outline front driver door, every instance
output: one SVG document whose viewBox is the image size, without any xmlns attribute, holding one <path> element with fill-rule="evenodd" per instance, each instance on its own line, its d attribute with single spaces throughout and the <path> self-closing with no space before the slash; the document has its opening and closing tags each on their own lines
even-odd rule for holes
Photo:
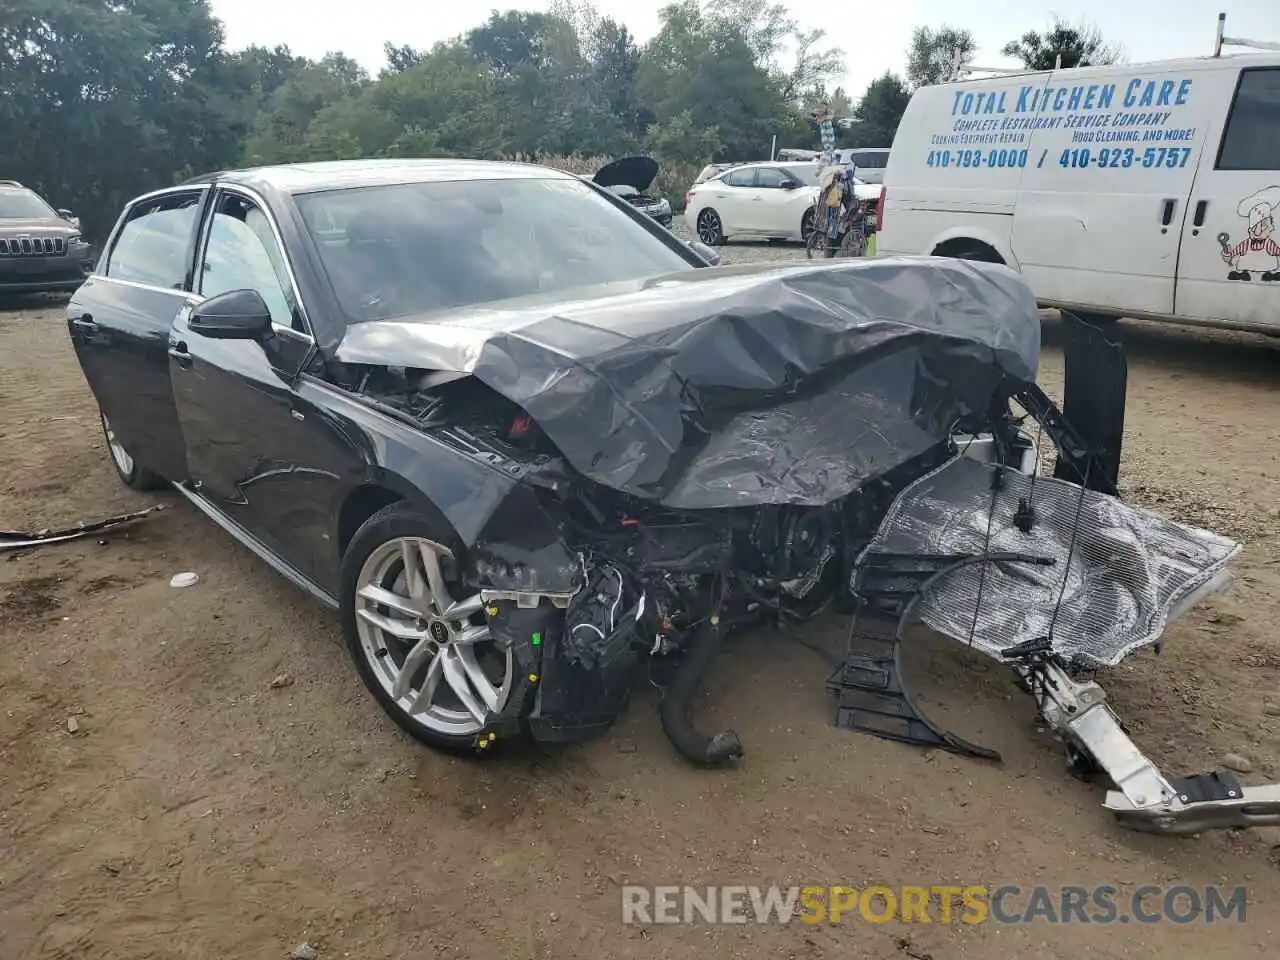
<svg viewBox="0 0 1280 960">
<path fill-rule="evenodd" d="M 190 309 L 180 313 L 169 337 L 170 370 L 185 441 L 192 490 L 299 571 L 314 578 L 317 561 L 305 535 L 308 526 L 295 516 L 316 494 L 308 453 L 306 416 L 298 406 L 292 386 L 314 349 L 270 212 L 258 199 L 226 186 L 214 197 L 205 225 L 195 273 L 195 292 L 200 300 L 236 289 L 253 289 L 262 295 L 272 314 L 273 334 L 267 341 L 210 339 L 190 330 Z M 321 470 L 319 497 L 327 498 L 336 478 Z"/>
</svg>

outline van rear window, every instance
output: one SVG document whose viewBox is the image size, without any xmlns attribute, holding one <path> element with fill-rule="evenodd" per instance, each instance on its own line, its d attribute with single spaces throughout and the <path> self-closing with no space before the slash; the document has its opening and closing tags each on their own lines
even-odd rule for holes
<svg viewBox="0 0 1280 960">
<path fill-rule="evenodd" d="M 889 151 L 858 151 L 853 154 L 852 158 L 855 165 L 859 167 L 863 167 L 871 169 L 881 169 L 886 167 L 889 155 Z"/>
<path fill-rule="evenodd" d="M 1221 145 L 1216 168 L 1220 170 L 1249 171 L 1280 170 L 1280 68 L 1255 68 L 1243 70 Z"/>
</svg>

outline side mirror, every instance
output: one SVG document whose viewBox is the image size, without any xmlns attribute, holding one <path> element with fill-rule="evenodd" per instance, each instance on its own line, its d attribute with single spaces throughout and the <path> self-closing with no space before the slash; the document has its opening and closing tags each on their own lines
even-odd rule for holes
<svg viewBox="0 0 1280 960">
<path fill-rule="evenodd" d="M 781 188 L 787 190 L 794 190 L 800 186 L 799 182 L 790 179 L 786 179 L 780 184 Z"/>
<path fill-rule="evenodd" d="M 269 309 L 262 297 L 255 289 L 241 289 L 229 291 L 213 297 L 196 306 L 191 313 L 188 325 L 191 331 L 212 339 L 264 340 L 271 334 L 272 320 Z"/>
<path fill-rule="evenodd" d="M 694 240 L 686 243 L 692 251 L 711 266 L 718 266 L 721 262 L 721 257 L 712 247 L 700 241 Z"/>
</svg>

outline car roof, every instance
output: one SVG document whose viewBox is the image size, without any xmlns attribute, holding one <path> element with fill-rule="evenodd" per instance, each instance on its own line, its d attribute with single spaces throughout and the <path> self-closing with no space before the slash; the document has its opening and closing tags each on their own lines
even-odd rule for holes
<svg viewBox="0 0 1280 960">
<path fill-rule="evenodd" d="M 288 164 L 223 171 L 192 179 L 189 183 L 223 182 L 248 186 L 265 186 L 284 193 L 297 194 L 345 188 L 398 184 L 471 180 L 548 179 L 581 179 L 562 171 L 542 165 L 501 161 L 442 159 L 365 159 Z"/>
</svg>

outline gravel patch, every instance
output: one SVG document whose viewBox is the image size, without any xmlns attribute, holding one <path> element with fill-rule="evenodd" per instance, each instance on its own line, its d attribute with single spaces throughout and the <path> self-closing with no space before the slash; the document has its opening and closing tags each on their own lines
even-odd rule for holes
<svg viewBox="0 0 1280 960">
<path fill-rule="evenodd" d="M 789 262 L 802 261 L 806 259 L 804 247 L 799 242 L 733 241 L 716 248 L 725 264 L 733 264 L 757 262 Z M 683 240 L 696 239 L 685 223 L 682 215 L 677 215 L 672 224 L 672 231 Z"/>
</svg>

